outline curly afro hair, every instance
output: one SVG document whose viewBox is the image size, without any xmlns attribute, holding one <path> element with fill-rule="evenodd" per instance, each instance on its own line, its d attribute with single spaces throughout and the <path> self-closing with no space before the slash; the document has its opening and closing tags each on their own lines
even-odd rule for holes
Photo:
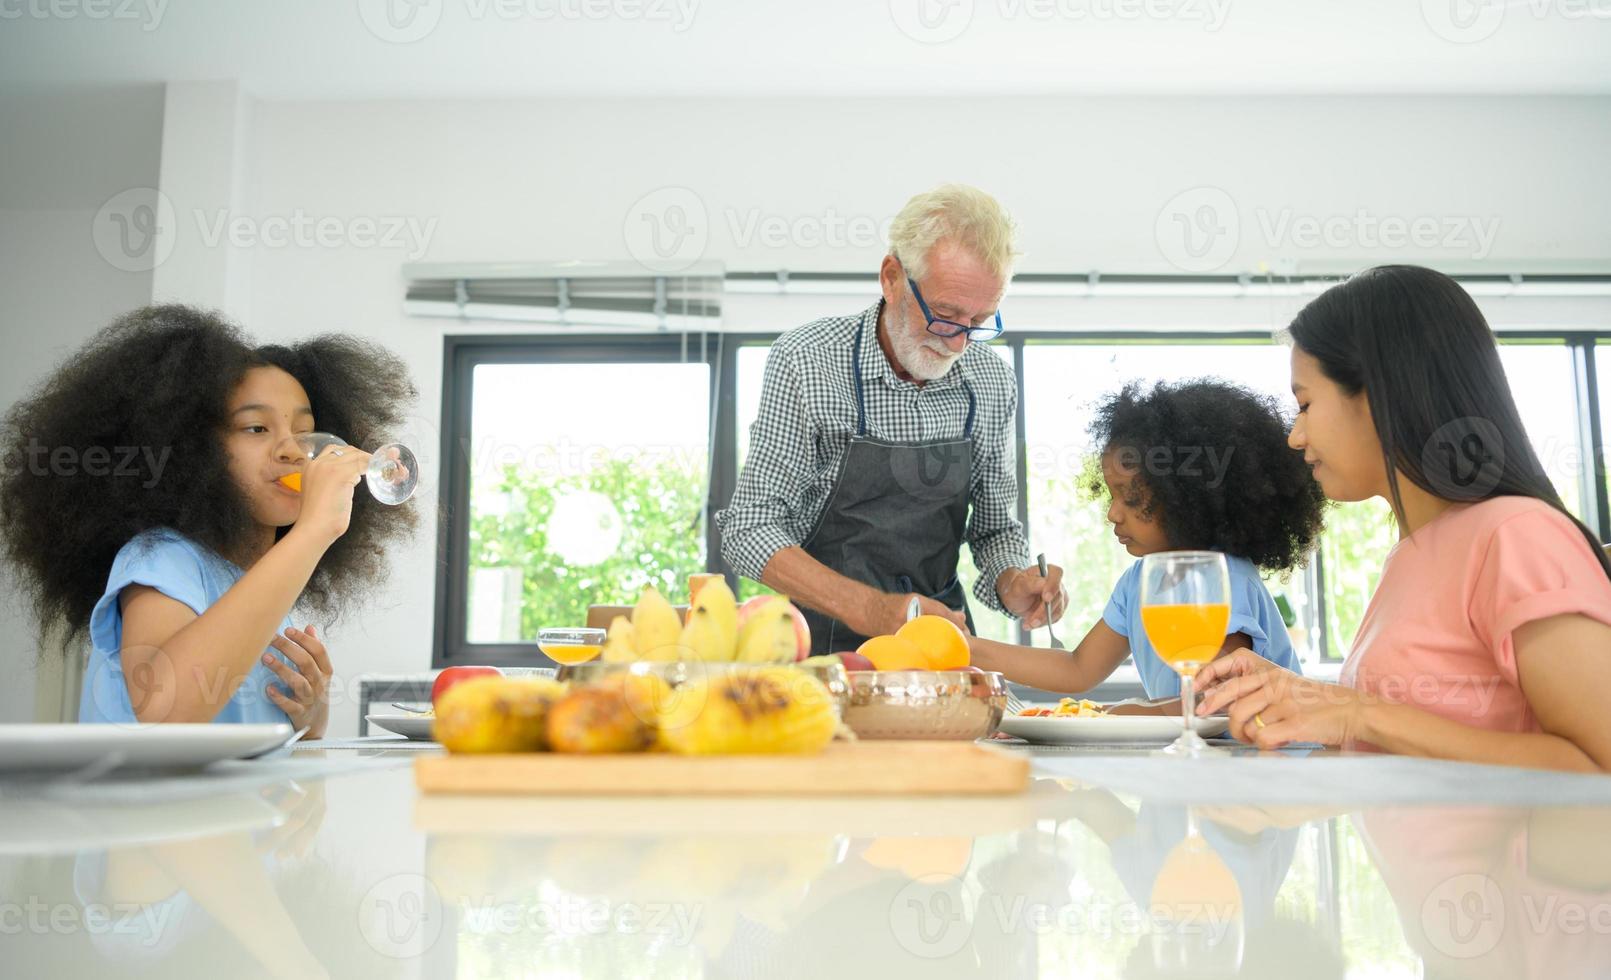
<svg viewBox="0 0 1611 980">
<path fill-rule="evenodd" d="M 296 378 L 308 395 L 319 426 L 359 446 L 370 446 L 402 421 L 417 392 L 401 359 L 381 348 L 341 334 L 323 336 L 291 346 L 257 346 L 217 314 L 176 304 L 133 310 L 104 329 L 7 414 L 0 430 L 0 508 L 6 556 L 14 565 L 42 626 L 64 625 L 70 638 L 84 632 L 119 549 L 135 535 L 153 528 L 170 528 L 223 556 L 239 554 L 256 529 L 245 498 L 230 476 L 223 443 L 229 399 L 248 369 L 277 366 Z M 413 531 L 417 521 L 412 506 L 387 507 L 363 492 L 355 494 L 349 530 L 324 553 L 300 600 L 313 610 L 336 619 L 360 589 L 381 583 L 386 565 L 378 558 L 386 545 Z"/>
<path fill-rule="evenodd" d="M 1159 523 L 1173 548 L 1213 550 L 1240 557 L 1267 571 L 1288 571 L 1305 563 L 1322 528 L 1326 498 L 1300 454 L 1287 445 L 1289 426 L 1275 399 L 1214 378 L 1175 383 L 1158 383 L 1148 390 L 1133 382 L 1098 405 L 1090 432 L 1105 453 L 1118 453 L 1120 464 L 1133 472 L 1132 485 L 1140 498 L 1142 512 Z M 1088 488 L 1098 497 L 1106 491 L 1099 470 L 1088 475 Z"/>
</svg>

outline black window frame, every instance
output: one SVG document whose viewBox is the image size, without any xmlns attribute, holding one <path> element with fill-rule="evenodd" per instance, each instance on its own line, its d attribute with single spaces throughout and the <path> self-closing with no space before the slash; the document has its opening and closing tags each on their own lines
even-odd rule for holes
<svg viewBox="0 0 1611 980">
<path fill-rule="evenodd" d="M 471 644 L 464 641 L 468 594 L 469 444 L 473 370 L 480 364 L 537 363 L 674 363 L 697 360 L 711 366 L 711 405 L 715 414 L 709 496 L 705 505 L 706 571 L 723 574 L 737 590 L 737 574 L 722 559 L 713 515 L 731 498 L 738 475 L 736 399 L 738 352 L 744 347 L 769 345 L 781 335 L 773 330 L 704 334 L 451 334 L 444 337 L 439 487 L 443 488 L 439 512 L 433 668 L 472 663 L 505 666 L 551 666 L 534 643 Z M 1579 442 L 1591 455 L 1580 471 L 1584 522 L 1603 540 L 1611 527 L 1595 348 L 1611 342 L 1611 331 L 1540 331 L 1496 330 L 1499 343 L 1526 342 L 1566 346 L 1570 353 Z M 1009 331 L 991 344 L 1010 348 L 1018 392 L 1017 435 L 1018 518 L 1027 525 L 1029 509 L 1026 452 L 1025 347 L 1045 345 L 1272 344 L 1268 330 L 1194 330 Z M 1330 636 L 1327 626 L 1324 562 L 1318 550 L 1314 559 L 1320 662 L 1341 663 L 1347 642 Z"/>
</svg>

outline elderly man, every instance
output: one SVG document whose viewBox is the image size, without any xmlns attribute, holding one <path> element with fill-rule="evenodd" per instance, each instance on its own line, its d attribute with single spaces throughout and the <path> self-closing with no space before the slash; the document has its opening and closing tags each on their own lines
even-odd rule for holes
<svg viewBox="0 0 1611 980">
<path fill-rule="evenodd" d="M 811 622 L 813 654 L 854 649 L 867 637 L 894 632 L 905 621 L 909 602 L 972 628 L 971 615 L 957 573 L 960 546 L 966 539 L 981 575 L 973 591 L 980 602 L 1020 618 L 1032 629 L 1060 616 L 1066 601 L 1055 566 L 1044 576 L 1029 566 L 1028 547 L 1016 514 L 1015 442 L 1016 384 L 1007 363 L 982 345 L 1003 330 L 998 308 L 1016 255 L 1013 222 L 991 196 L 969 186 L 947 185 L 912 198 L 895 218 L 880 272 L 881 300 L 859 314 L 821 319 L 787 332 L 769 351 L 758 417 L 753 426 L 748 458 L 729 508 L 717 514 L 724 557 L 737 571 L 797 600 Z"/>
</svg>

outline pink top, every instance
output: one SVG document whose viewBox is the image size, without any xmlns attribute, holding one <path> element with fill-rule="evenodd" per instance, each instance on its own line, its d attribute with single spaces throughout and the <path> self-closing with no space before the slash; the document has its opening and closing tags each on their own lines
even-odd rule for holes
<svg viewBox="0 0 1611 980">
<path fill-rule="evenodd" d="M 1540 500 L 1520 497 L 1502 497 L 1450 508 L 1391 549 L 1340 676 L 1341 683 L 1398 703 L 1407 703 L 1452 720 L 1486 729 L 1535 733 L 1542 730 L 1520 687 L 1512 634 L 1521 625 L 1561 614 L 1580 613 L 1611 626 L 1611 583 L 1584 536 L 1571 521 Z"/>
</svg>

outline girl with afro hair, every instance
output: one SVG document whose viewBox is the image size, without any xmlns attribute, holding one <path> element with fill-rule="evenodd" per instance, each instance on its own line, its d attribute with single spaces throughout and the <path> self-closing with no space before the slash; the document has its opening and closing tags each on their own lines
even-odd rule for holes
<svg viewBox="0 0 1611 980">
<path fill-rule="evenodd" d="M 382 579 L 384 547 L 415 527 L 412 507 L 386 507 L 356 489 L 370 458 L 356 447 L 379 444 L 417 393 L 400 358 L 355 338 L 330 334 L 291 346 L 258 346 L 215 314 L 177 304 L 136 309 L 104 329 L 7 414 L 0 440 L 5 457 L 0 493 L 4 546 L 43 627 L 91 641 L 78 718 L 84 722 L 287 722 L 316 738 L 326 730 L 332 659 L 316 626 L 293 627 L 296 606 L 330 618 Z M 295 454 L 290 436 L 316 430 L 337 433 L 353 446 L 306 461 Z M 303 475 L 299 494 L 277 481 L 297 470 Z"/>
<path fill-rule="evenodd" d="M 1090 489 L 1109 498 L 1107 516 L 1119 544 L 1138 559 L 1119 580 L 1101 617 L 1071 653 L 973 639 L 973 662 L 1017 682 L 1052 691 L 1085 692 L 1103 681 L 1129 656 L 1133 658 L 1151 705 L 1120 707 L 1119 713 L 1179 713 L 1178 704 L 1155 699 L 1179 698 L 1180 677 L 1155 653 L 1141 625 L 1139 587 L 1142 556 L 1162 551 L 1211 549 L 1227 555 L 1232 587 L 1231 617 L 1221 656 L 1240 648 L 1294 671 L 1300 669 L 1278 607 L 1261 580 L 1260 571 L 1285 572 L 1301 565 L 1313 548 L 1321 528 L 1325 498 L 1300 454 L 1287 446 L 1288 426 L 1275 400 L 1230 383 L 1205 379 L 1145 387 L 1132 383 L 1100 404 L 1090 431 L 1101 450 L 1099 476 L 1092 475 Z"/>
</svg>

